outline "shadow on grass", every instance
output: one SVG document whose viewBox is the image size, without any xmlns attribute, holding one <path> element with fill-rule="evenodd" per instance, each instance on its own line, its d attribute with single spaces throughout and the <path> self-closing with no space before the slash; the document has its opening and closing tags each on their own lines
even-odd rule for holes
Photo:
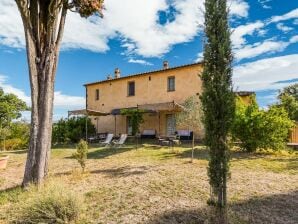
<svg viewBox="0 0 298 224">
<path fill-rule="evenodd" d="M 272 195 L 264 197 L 254 197 L 246 201 L 232 203 L 230 206 L 231 210 L 235 213 L 240 217 L 248 217 L 248 223 L 264 223 L 281 224 L 279 223 L 288 224 L 294 224 L 298 223 L 298 191 L 294 191 L 287 194 L 280 194 Z"/>
<path fill-rule="evenodd" d="M 140 166 L 136 167 L 124 166 L 122 167 L 109 169 L 97 170 L 93 170 L 89 172 L 93 174 L 103 173 L 112 178 L 115 177 L 125 177 L 133 175 L 141 175 L 146 173 L 151 168 L 148 166 Z"/>
<path fill-rule="evenodd" d="M 107 147 L 101 148 L 99 149 L 88 153 L 87 158 L 90 159 L 100 159 L 108 157 L 116 154 L 120 154 L 131 150 L 135 150 L 135 147 L 133 146 L 126 146 L 119 148 Z M 73 158 L 72 156 L 71 158 Z"/>
<path fill-rule="evenodd" d="M 27 152 L 27 150 L 14 150 L 12 151 L 0 151 L 0 155 L 5 154 L 3 155 L 8 154 L 26 154 Z"/>
<path fill-rule="evenodd" d="M 294 191 L 287 194 L 281 194 L 273 195 L 265 197 L 260 197 L 252 198 L 248 200 L 242 202 L 230 203 L 228 210 L 229 222 L 231 224 L 245 223 L 262 224 L 266 223 L 275 224 L 296 224 L 298 220 L 298 191 Z M 209 218 L 211 214 L 210 207 L 206 206 L 205 208 L 191 209 L 172 210 L 161 213 L 149 219 L 145 224 L 165 224 L 169 223 L 174 224 L 201 224 L 206 223 Z"/>
<path fill-rule="evenodd" d="M 182 210 L 174 210 L 163 213 L 149 219 L 146 223 L 147 224 L 196 224 L 204 224 L 205 220 L 207 220 L 207 215 L 205 209 L 201 209 L 193 210 L 184 209 Z"/>
</svg>

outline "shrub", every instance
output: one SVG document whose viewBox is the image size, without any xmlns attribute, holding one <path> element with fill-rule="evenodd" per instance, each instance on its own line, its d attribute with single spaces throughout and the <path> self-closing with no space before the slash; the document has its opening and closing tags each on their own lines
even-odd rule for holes
<svg viewBox="0 0 298 224">
<path fill-rule="evenodd" d="M 15 212 L 15 222 L 18 223 L 70 223 L 76 221 L 79 217 L 81 209 L 81 200 L 73 193 L 65 188 L 64 186 L 58 185 L 54 183 L 48 183 L 40 188 L 34 187 L 29 188 L 29 192 L 25 194 L 26 200 L 17 205 L 20 206 Z"/>
<path fill-rule="evenodd" d="M 77 151 L 73 155 L 80 165 L 82 169 L 82 172 L 86 171 L 85 170 L 87 157 L 88 149 L 88 143 L 86 141 L 82 140 L 81 139 L 77 146 Z"/>
<path fill-rule="evenodd" d="M 84 138 L 85 137 L 86 129 L 86 117 L 71 117 L 73 118 L 65 119 L 61 119 L 56 123 L 53 125 L 52 136 L 52 142 L 58 144 L 76 143 L 80 141 L 80 139 Z M 96 134 L 96 130 L 94 126 L 89 118 L 87 118 L 87 124 L 88 136 Z"/>
<path fill-rule="evenodd" d="M 7 130 L 5 135 L 5 139 L 3 138 L 0 139 L 0 149 L 10 150 L 23 149 L 27 148 L 28 146 L 29 141 L 30 125 L 24 122 L 15 122 L 10 124 L 10 126 L 6 127 Z M 2 131 L 4 130 L 6 129 L 2 129 Z M 2 132 L 2 136 L 4 136 Z"/>
<path fill-rule="evenodd" d="M 0 142 L 0 148 L 2 149 L 6 148 L 4 149 L 8 151 L 19 149 L 24 149 L 27 145 L 22 139 L 16 138 L 14 139 L 8 139 L 4 141 L 4 140 Z"/>
<path fill-rule="evenodd" d="M 240 140 L 240 144 L 241 148 L 249 152 L 257 151 L 255 150 L 260 149 L 275 149 L 273 150 L 284 148 L 285 142 L 287 141 L 289 129 L 293 126 L 293 122 L 289 118 L 287 112 L 283 108 L 279 107 L 272 107 L 267 111 L 259 109 L 255 99 L 253 101 L 250 105 L 247 106 L 242 103 L 240 99 L 237 99 L 237 102 L 235 118 L 233 123 L 232 134 L 234 140 Z"/>
</svg>

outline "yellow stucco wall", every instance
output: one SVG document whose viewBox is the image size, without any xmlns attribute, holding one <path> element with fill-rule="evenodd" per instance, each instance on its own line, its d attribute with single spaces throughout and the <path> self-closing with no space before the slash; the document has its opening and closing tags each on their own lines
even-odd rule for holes
<svg viewBox="0 0 298 224">
<path fill-rule="evenodd" d="M 114 79 L 110 81 L 101 83 L 96 83 L 86 86 L 87 90 L 87 105 L 88 109 L 106 112 L 111 112 L 112 109 L 123 108 L 136 107 L 137 105 L 170 102 L 174 101 L 178 103 L 182 103 L 189 97 L 201 93 L 201 80 L 199 75 L 202 70 L 202 65 L 200 64 L 189 65 L 189 66 L 171 69 L 167 69 L 160 71 L 139 76 L 130 77 L 121 79 Z M 108 132 L 117 134 L 122 133 L 127 133 L 127 125 L 126 116 L 120 115 L 116 116 L 116 129 L 115 126 L 115 116 L 111 115 L 93 118 L 92 121 L 97 128 L 98 132 Z M 159 114 L 144 114 L 144 122 L 141 126 L 141 131 L 145 129 L 155 129 L 159 135 L 166 135 L 166 114 L 171 114 L 172 112 L 163 111 Z M 169 76 L 175 76 L 175 91 L 169 92 L 167 90 L 167 81 Z M 135 96 L 128 96 L 127 90 L 128 82 L 135 81 Z M 96 100 L 96 89 L 99 89 L 99 100 Z M 187 129 L 187 127 L 177 127 L 177 131 L 179 129 Z M 196 133 L 197 136 L 202 134 Z"/>
<path fill-rule="evenodd" d="M 104 82 L 95 83 L 86 85 L 87 95 L 87 108 L 93 110 L 105 112 L 111 112 L 111 110 L 121 108 L 137 107 L 137 105 L 170 102 L 174 101 L 181 104 L 188 98 L 202 92 L 201 84 L 202 84 L 201 80 L 199 76 L 203 69 L 202 64 L 198 64 L 191 65 L 144 74 L 137 76 L 115 79 Z M 116 134 L 123 133 L 127 133 L 127 120 L 126 116 L 120 115 L 116 115 L 116 128 L 115 125 L 115 116 L 111 115 L 96 118 L 92 118 L 92 121 L 97 128 L 98 133 L 107 132 Z M 141 131 L 145 129 L 152 129 L 156 130 L 158 135 L 166 135 L 166 114 L 172 114 L 173 112 L 164 111 L 159 114 L 144 114 L 144 122 L 141 126 Z M 175 91 L 169 92 L 167 90 L 167 81 L 169 76 L 175 76 Z M 128 82 L 135 81 L 135 96 L 128 96 Z M 203 135 L 203 128 L 198 128 L 198 130 L 193 130 L 196 138 L 201 138 Z M 244 102 L 249 104 L 252 101 L 250 95 L 241 97 Z M 99 100 L 96 100 L 96 89 L 99 89 Z M 178 126 L 177 130 L 184 129 L 188 130 L 188 127 Z"/>
<path fill-rule="evenodd" d="M 173 69 L 169 69 L 149 74 L 121 79 L 114 79 L 108 82 L 93 84 L 87 86 L 87 101 L 88 109 L 98 110 L 106 112 L 110 112 L 112 109 L 119 108 L 134 107 L 138 105 L 156 103 L 169 102 L 174 100 L 175 102 L 182 103 L 189 97 L 201 92 L 201 81 L 198 75 L 202 68 L 201 64 L 196 64 L 185 67 Z M 175 76 L 176 87 L 174 92 L 167 92 L 167 78 L 170 76 Z M 135 81 L 135 96 L 128 96 L 127 91 L 127 86 L 130 81 Z M 100 96 L 98 101 L 95 100 L 95 95 L 96 89 L 99 89 Z M 149 81 L 149 77 L 151 77 L 151 81 Z"/>
</svg>

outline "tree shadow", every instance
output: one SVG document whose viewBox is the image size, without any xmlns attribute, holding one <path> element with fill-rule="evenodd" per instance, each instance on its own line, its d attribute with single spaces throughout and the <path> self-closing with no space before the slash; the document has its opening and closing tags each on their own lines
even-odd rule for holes
<svg viewBox="0 0 298 224">
<path fill-rule="evenodd" d="M 244 223 L 262 224 L 266 223 L 275 224 L 296 224 L 298 220 L 298 190 L 287 194 L 280 194 L 263 197 L 255 197 L 245 201 L 230 203 L 228 210 L 229 224 Z M 214 214 L 212 208 L 207 206 L 202 208 L 192 209 L 169 210 L 149 218 L 146 224 L 169 224 L 167 223 L 176 224 L 204 224 L 208 223 L 211 224 L 210 219 Z"/>
<path fill-rule="evenodd" d="M 27 152 L 27 150 L 14 150 L 12 151 L 0 151 L 0 155 L 5 154 L 3 155 L 8 154 L 26 154 Z"/>
<path fill-rule="evenodd" d="M 101 148 L 99 149 L 88 153 L 87 156 L 88 159 L 100 159 L 108 157 L 116 154 L 120 154 L 131 150 L 135 149 L 135 147 L 127 146 L 119 148 L 107 147 Z M 72 156 L 71 158 L 73 158 Z"/>
<path fill-rule="evenodd" d="M 134 167 L 128 166 L 124 166 L 122 167 L 109 169 L 95 170 L 90 171 L 90 173 L 95 174 L 103 173 L 112 178 L 115 177 L 125 177 L 135 175 L 142 175 L 149 171 L 151 167 L 147 166 L 142 166 Z"/>
<path fill-rule="evenodd" d="M 149 218 L 149 220 L 145 223 L 148 224 L 204 224 L 208 217 L 206 209 L 191 209 L 193 210 L 187 209 L 180 209 L 182 210 L 177 210 L 165 211 L 167 212 L 161 214 L 157 214 L 156 216 Z"/>
<path fill-rule="evenodd" d="M 281 223 L 286 224 L 294 224 L 298 223 L 298 191 L 294 191 L 286 194 L 277 194 L 264 197 L 254 197 L 245 201 L 232 203 L 231 202 L 230 209 L 240 217 L 247 217 L 249 223 L 253 223 L 260 224 L 264 223 L 279 224 Z"/>
</svg>

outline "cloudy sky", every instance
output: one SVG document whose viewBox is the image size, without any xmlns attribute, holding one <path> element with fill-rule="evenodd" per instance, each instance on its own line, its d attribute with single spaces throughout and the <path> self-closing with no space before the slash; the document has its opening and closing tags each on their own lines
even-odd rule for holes
<svg viewBox="0 0 298 224">
<path fill-rule="evenodd" d="M 204 7 L 204 0 L 105 0 L 105 6 L 104 19 L 94 17 L 84 19 L 69 11 L 57 75 L 56 83 L 54 119 L 67 115 L 67 110 L 84 108 L 84 83 L 105 79 L 108 74 L 112 74 L 116 67 L 120 68 L 122 76 L 139 72 L 158 69 L 162 66 L 162 60 L 168 60 L 171 66 L 191 63 L 201 60 L 203 48 L 202 42 L 203 36 L 202 30 Z M 230 0 L 228 4 L 230 9 L 230 19 L 234 56 L 234 83 L 235 89 L 240 90 L 256 91 L 259 104 L 265 106 L 274 102 L 278 89 L 298 81 L 298 0 Z M 0 86 L 6 92 L 14 93 L 30 104 L 30 91 L 23 30 L 19 13 L 13 0 L 0 0 Z"/>
</svg>

